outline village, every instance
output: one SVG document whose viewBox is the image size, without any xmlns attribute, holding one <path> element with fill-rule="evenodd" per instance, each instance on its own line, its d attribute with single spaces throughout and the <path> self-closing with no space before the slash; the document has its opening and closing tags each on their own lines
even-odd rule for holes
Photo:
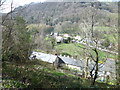
<svg viewBox="0 0 120 90">
<path fill-rule="evenodd" d="M 88 45 L 89 47 L 93 48 L 95 44 L 96 43 L 89 38 L 84 37 L 80 37 L 82 36 L 76 34 L 75 36 L 75 34 L 71 35 L 67 34 L 61 34 L 52 32 L 50 35 L 46 35 L 47 37 L 51 37 L 55 38 L 55 43 L 59 44 L 62 43 L 79 43 L 84 45 Z M 111 42 L 108 46 L 108 47 L 103 46 L 102 43 L 105 41 L 104 40 L 98 41 L 97 42 L 97 49 L 102 51 L 107 52 L 114 54 L 116 54 L 117 56 L 118 52 L 110 50 L 112 47 L 113 47 Z"/>
<path fill-rule="evenodd" d="M 95 64 L 95 62 L 90 60 L 87 60 L 88 57 L 85 58 L 87 59 L 80 58 L 82 59 L 78 59 L 74 57 L 67 55 L 63 55 L 59 54 L 61 55 L 55 54 L 56 55 L 50 54 L 48 54 L 40 52 L 33 51 L 32 55 L 30 57 L 31 60 L 37 59 L 40 60 L 47 62 L 54 65 L 52 66 L 56 68 L 62 72 L 64 71 L 63 67 L 67 67 L 70 71 L 74 72 L 75 75 L 80 76 L 85 78 L 89 78 L 91 77 L 90 75 L 91 73 L 90 73 L 93 68 L 94 68 Z M 104 82 L 108 81 L 108 79 L 111 81 L 115 79 L 116 75 L 115 72 L 116 74 L 115 65 L 115 60 L 111 58 L 106 58 L 106 59 L 103 63 L 99 62 L 99 67 L 98 76 L 97 80 L 100 81 Z M 47 37 L 54 37 L 55 38 L 55 42 L 58 44 L 63 43 L 79 43 L 85 45 L 86 45 L 88 41 L 89 43 L 89 46 L 91 42 L 92 43 L 93 42 L 87 39 L 88 38 L 83 39 L 78 35 L 74 37 L 73 37 L 68 34 L 51 33 L 49 36 L 47 34 Z M 99 50 L 112 53 L 114 54 L 118 54 L 115 52 L 113 52 L 106 49 L 98 48 Z M 94 71 L 93 69 L 92 74 L 94 77 Z M 101 46 L 100 42 L 99 41 L 99 46 Z M 90 46 L 90 47 L 94 47 L 92 46 Z"/>
<path fill-rule="evenodd" d="M 16 88 L 25 89 L 38 89 L 38 90 L 42 88 L 47 89 L 51 88 L 52 89 L 67 89 L 71 88 L 75 89 L 80 88 L 78 89 L 85 88 L 94 88 L 99 90 L 106 88 L 119 88 L 116 90 L 119 90 L 120 86 L 120 67 L 119 52 L 120 50 L 118 40 L 119 42 L 118 27 L 118 2 L 114 2 L 113 0 L 108 0 L 112 2 L 104 2 L 107 0 L 100 0 L 94 1 L 96 0 L 84 1 L 79 1 L 79 0 L 67 2 L 66 0 L 59 0 L 51 2 L 51 0 L 41 0 L 37 1 L 33 0 L 29 0 L 28 2 L 22 2 L 22 0 L 19 2 L 16 0 L 8 1 L 10 0 L 1 0 L 0 4 L 1 12 L 1 40 L 1 69 L 0 67 L 1 72 L 0 77 L 1 77 L 0 84 L 1 87 L 7 89 L 18 89 Z M 9 3 L 9 7 L 6 7 L 7 3 Z M 9 11 L 5 11 L 9 8 Z M 17 6 L 14 4 L 18 4 Z"/>
</svg>

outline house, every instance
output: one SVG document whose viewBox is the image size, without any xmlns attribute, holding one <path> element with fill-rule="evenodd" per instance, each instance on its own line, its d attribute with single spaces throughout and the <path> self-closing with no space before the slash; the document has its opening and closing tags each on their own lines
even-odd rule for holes
<svg viewBox="0 0 120 90">
<path fill-rule="evenodd" d="M 54 33 L 54 36 L 59 36 L 59 33 Z"/>
<path fill-rule="evenodd" d="M 59 33 L 57 33 L 51 32 L 50 36 L 55 36 L 53 37 L 59 36 Z"/>
<path fill-rule="evenodd" d="M 56 36 L 55 38 L 57 43 L 59 43 L 63 42 L 63 37 L 59 36 Z"/>
<path fill-rule="evenodd" d="M 58 69 L 59 68 L 61 68 L 64 64 L 65 66 L 65 63 L 58 55 L 53 63 L 53 66 Z"/>
<path fill-rule="evenodd" d="M 68 34 L 63 34 L 63 42 L 65 43 L 69 43 L 71 40 L 71 36 Z"/>
<path fill-rule="evenodd" d="M 98 76 L 97 80 L 106 81 L 109 76 L 110 81 L 111 80 L 115 80 L 116 78 L 116 73 L 115 60 L 109 59 L 107 59 L 103 64 L 99 63 L 98 62 L 99 67 L 97 68 L 99 68 L 98 72 Z M 95 62 L 93 61 L 88 61 L 88 73 L 91 74 L 89 72 L 91 71 L 95 64 Z M 93 70 L 93 76 L 94 74 L 95 70 L 94 72 Z"/>
<path fill-rule="evenodd" d="M 74 37 L 75 40 L 79 40 L 80 42 L 81 38 L 81 37 L 77 35 L 78 36 Z"/>
<path fill-rule="evenodd" d="M 68 68 L 80 71 L 80 72 L 85 71 L 86 65 L 86 61 L 84 60 L 78 60 L 68 57 L 60 56 L 56 56 L 51 54 L 47 54 L 39 52 L 33 52 L 31 56 L 30 57 L 30 59 L 32 59 L 31 57 L 33 57 L 35 54 L 36 58 L 35 56 L 36 59 L 44 61 L 58 66 L 56 66 L 58 69 L 59 65 L 61 67 L 63 65 L 67 66 Z M 109 79 L 112 80 L 114 79 L 115 81 L 116 73 L 115 60 L 108 58 L 110 59 L 108 59 L 103 63 L 105 64 L 100 64 L 99 62 L 99 66 L 98 77 L 97 79 L 102 81 L 106 80 L 106 79 L 109 75 Z M 89 73 L 92 69 L 94 67 L 95 63 L 94 61 L 90 61 L 89 59 L 88 64 L 88 76 L 90 76 L 90 73 Z M 94 70 L 93 73 L 94 75 Z"/>
<path fill-rule="evenodd" d="M 109 76 L 110 80 L 115 80 L 116 78 L 116 71 L 115 60 L 108 58 L 104 64 L 102 68 L 99 69 L 100 73 L 101 72 L 105 71 L 104 72 L 105 77 Z"/>
<path fill-rule="evenodd" d="M 84 64 L 83 60 L 78 60 L 68 57 L 61 57 L 61 58 L 65 63 L 66 66 L 70 69 L 79 70 L 77 71 L 82 71 L 84 66 L 85 66 L 85 62 Z"/>
<path fill-rule="evenodd" d="M 70 37 L 69 34 L 63 34 L 63 37 L 66 38 Z"/>
<path fill-rule="evenodd" d="M 55 63 L 55 64 L 58 63 L 60 64 L 57 66 L 60 66 L 64 64 L 65 65 L 69 67 L 67 68 L 70 68 L 75 69 L 80 71 L 81 70 L 82 70 L 85 65 L 85 62 L 82 60 L 77 60 L 69 57 L 59 56 L 54 55 L 50 54 L 47 54 L 39 52 L 33 52 L 32 56 L 35 55 L 36 55 L 36 59 L 39 59 L 37 60 L 41 59 L 41 60 L 52 64 Z"/>
</svg>

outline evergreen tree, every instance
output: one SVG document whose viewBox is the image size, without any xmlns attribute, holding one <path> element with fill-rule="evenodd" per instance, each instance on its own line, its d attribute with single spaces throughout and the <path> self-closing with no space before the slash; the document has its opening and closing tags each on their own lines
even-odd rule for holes
<svg viewBox="0 0 120 90">
<path fill-rule="evenodd" d="M 8 37 L 9 28 L 7 26 L 6 28 L 7 24 L 5 27 L 7 30 L 4 31 L 3 38 L 4 36 L 3 41 L 4 41 L 3 46 L 3 59 L 6 60 L 11 60 L 9 61 L 14 60 L 21 61 L 28 60 L 29 57 L 31 53 L 30 53 L 32 49 L 32 45 L 31 40 L 32 42 L 30 32 L 28 31 L 26 27 L 25 20 L 21 17 L 17 16 L 14 21 L 13 23 L 14 23 L 12 27 L 11 33 Z"/>
</svg>

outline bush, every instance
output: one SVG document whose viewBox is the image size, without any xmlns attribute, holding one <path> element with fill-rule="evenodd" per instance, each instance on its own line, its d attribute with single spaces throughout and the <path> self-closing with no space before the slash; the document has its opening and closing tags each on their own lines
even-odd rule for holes
<svg viewBox="0 0 120 90">
<path fill-rule="evenodd" d="M 12 26 L 10 25 L 9 24 L 4 26 L 5 28 L 5 30 L 3 30 L 3 60 L 8 60 L 12 61 L 10 60 L 23 61 L 28 60 L 29 57 L 31 53 L 32 49 L 32 43 L 31 43 L 32 41 L 30 32 L 27 30 L 25 22 L 23 18 L 18 16 L 17 16 L 14 21 Z"/>
</svg>

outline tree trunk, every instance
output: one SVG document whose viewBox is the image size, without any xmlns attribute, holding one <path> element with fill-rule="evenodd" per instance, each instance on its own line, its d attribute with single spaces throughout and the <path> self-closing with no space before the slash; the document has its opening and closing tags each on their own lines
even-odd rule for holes
<svg viewBox="0 0 120 90">
<path fill-rule="evenodd" d="M 98 71 L 98 60 L 99 62 L 98 52 L 96 48 L 94 49 L 96 50 L 94 50 L 96 54 L 96 59 L 95 64 L 96 62 L 95 71 L 95 75 L 93 79 L 92 85 L 96 84 L 95 83 L 96 77 L 97 79 Z"/>
<path fill-rule="evenodd" d="M 87 56 L 86 61 L 86 68 L 85 73 L 86 71 L 85 75 L 85 78 L 89 77 L 88 76 L 88 62 L 89 58 Z"/>
</svg>

